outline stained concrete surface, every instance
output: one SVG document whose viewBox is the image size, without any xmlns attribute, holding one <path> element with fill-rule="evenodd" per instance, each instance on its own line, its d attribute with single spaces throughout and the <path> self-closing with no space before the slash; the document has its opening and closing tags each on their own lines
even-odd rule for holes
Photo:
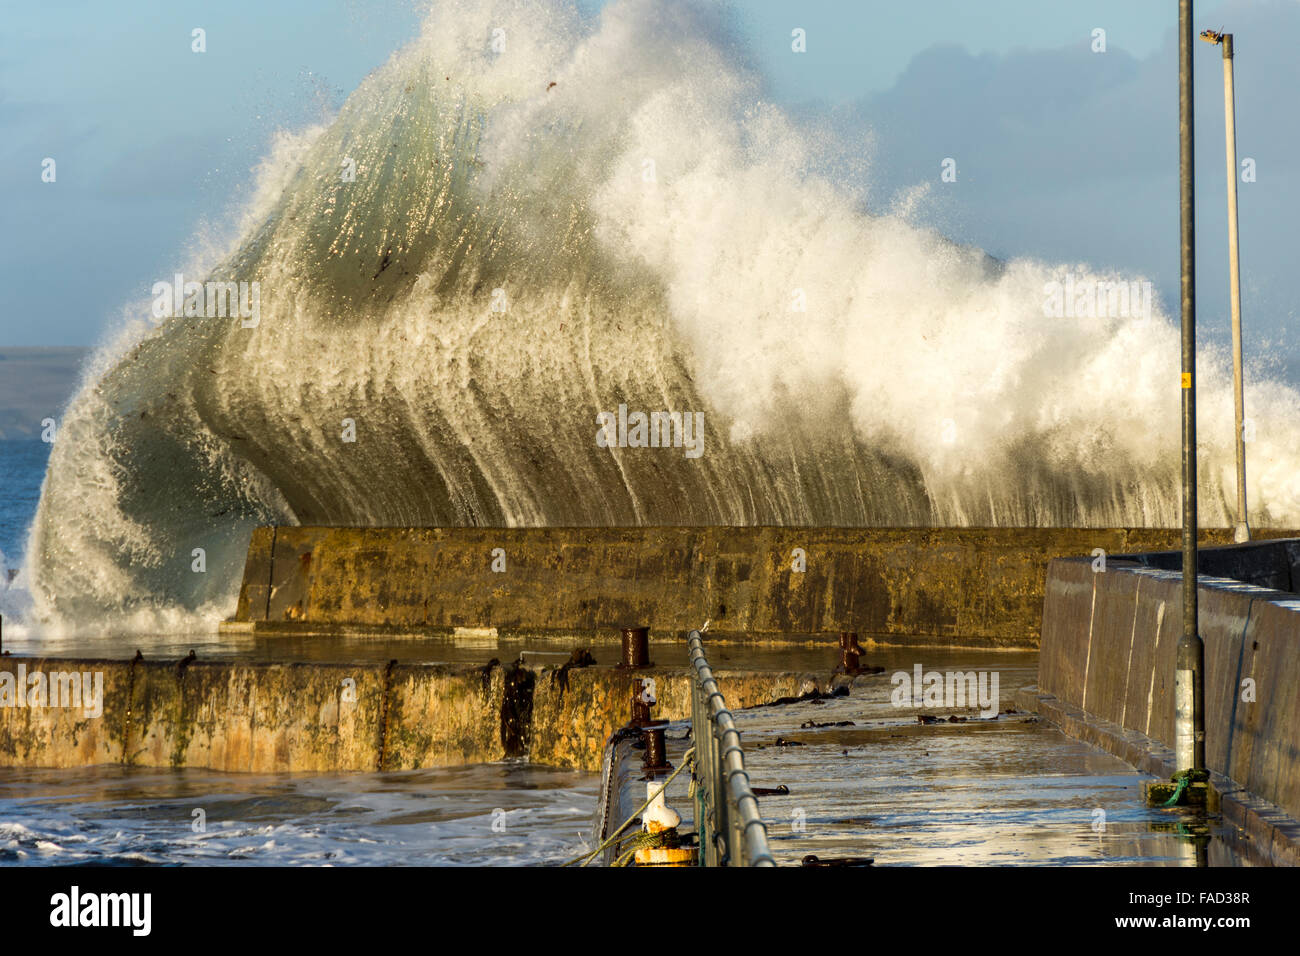
<svg viewBox="0 0 1300 956">
<path fill-rule="evenodd" d="M 390 528 L 262 527 L 252 533 L 236 615 L 227 630 L 284 635 L 379 631 L 398 636 L 482 627 L 512 632 L 566 631 L 607 638 L 617 626 L 647 625 L 659 633 L 684 632 L 711 620 L 713 634 L 788 640 L 855 630 L 862 640 L 913 646 L 1034 647 L 1038 642 L 1047 562 L 1054 557 L 1170 548 L 1180 540 L 1177 529 L 648 527 L 636 528 Z M 1206 544 L 1232 540 L 1227 529 L 1203 529 Z"/>
</svg>

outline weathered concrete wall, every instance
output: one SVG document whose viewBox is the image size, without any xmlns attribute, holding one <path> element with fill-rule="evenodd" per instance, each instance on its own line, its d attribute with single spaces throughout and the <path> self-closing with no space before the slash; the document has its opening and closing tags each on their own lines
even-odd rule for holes
<svg viewBox="0 0 1300 956">
<path fill-rule="evenodd" d="M 281 527 L 258 529 L 252 537 L 234 626 L 262 633 L 373 630 L 415 633 L 463 627 L 495 627 L 500 631 L 550 631 L 593 635 L 627 624 L 647 624 L 658 634 L 689 630 L 710 619 L 712 635 L 807 637 L 854 629 L 865 641 L 980 646 L 1034 646 L 1038 643 L 1046 562 L 1053 557 L 1088 554 L 1098 547 L 1112 553 L 1173 547 L 1179 540 L 1176 529 L 852 529 L 845 528 L 379 529 Z M 1206 543 L 1230 541 L 1228 531 L 1204 531 Z M 795 548 L 806 554 L 806 571 L 793 570 Z M 506 571 L 493 572 L 494 549 L 501 549 Z"/>
<path fill-rule="evenodd" d="M 532 735 L 528 753 L 533 762 L 599 771 L 605 743 L 614 731 L 628 722 L 633 677 L 654 680 L 657 700 L 653 717 L 673 721 L 690 719 L 690 679 L 687 671 L 656 668 L 626 673 L 598 667 L 570 671 L 561 679 L 555 669 L 539 673 L 534 702 Z M 730 671 L 715 673 L 730 706 L 738 709 L 768 703 L 778 698 L 825 691 L 829 674 L 820 677 L 803 673 L 763 673 Z"/>
<path fill-rule="evenodd" d="M 1173 687 L 1177 643 L 1182 631 L 1181 575 L 1176 572 L 1143 568 L 1136 563 L 1110 560 L 1105 573 L 1095 573 L 1089 560 L 1069 559 L 1051 562 L 1045 594 L 1039 688 L 1068 705 L 1173 746 Z M 1295 595 L 1222 578 L 1201 577 L 1199 588 L 1200 625 L 1205 647 L 1206 758 L 1209 768 L 1300 819 L 1300 615 L 1300 601 Z M 1254 702 L 1245 699 L 1243 681 L 1254 681 Z"/>
<path fill-rule="evenodd" d="M 85 707 L 0 707 L 0 765 L 62 767 L 115 763 L 149 767 L 182 766 L 246 772 L 366 770 L 386 769 L 402 769 L 493 760 L 503 756 L 497 730 L 503 685 L 502 668 L 352 664 L 285 664 L 155 661 L 110 661 L 0 657 L 0 681 L 24 668 L 28 675 L 73 671 L 104 674 L 102 716 L 87 716 Z"/>
<path fill-rule="evenodd" d="M 563 682 L 555 667 L 320 663 L 273 664 L 228 662 L 118 661 L 0 657 L 0 766 L 69 767 L 111 764 L 151 767 L 190 767 L 239 772 L 406 770 L 492 761 L 515 755 L 550 765 L 598 770 L 605 740 L 628 719 L 632 674 L 615 667 L 569 669 Z M 20 675 L 27 686 L 32 675 L 74 672 L 103 675 L 102 714 L 90 717 L 82 707 L 11 706 Z M 818 679 L 805 674 L 732 673 L 719 675 L 729 697 L 742 706 L 819 688 Z M 661 702 L 655 715 L 679 720 L 690 712 L 685 669 L 659 668 L 634 674 L 654 677 Z"/>
</svg>

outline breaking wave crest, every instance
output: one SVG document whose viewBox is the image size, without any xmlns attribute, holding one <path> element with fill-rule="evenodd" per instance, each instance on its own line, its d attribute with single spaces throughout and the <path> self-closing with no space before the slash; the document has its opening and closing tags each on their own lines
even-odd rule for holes
<svg viewBox="0 0 1300 956">
<path fill-rule="evenodd" d="M 1080 267 L 997 261 L 869 204 L 861 192 L 823 171 L 837 146 L 771 105 L 705 5 L 678 0 L 621 0 L 590 21 L 562 2 L 437 2 L 420 36 L 359 86 L 329 126 L 281 137 L 264 166 L 236 242 L 186 274 L 261 284 L 258 326 L 227 318 L 148 319 L 148 302 L 133 310 L 120 340 L 104 352 L 62 421 L 27 552 L 35 614 L 46 622 L 210 620 L 230 611 L 250 528 L 264 522 L 364 525 L 1177 525 L 1178 334 L 1167 316 L 1054 318 L 1044 313 L 1044 286 L 1060 279 L 1117 280 Z M 1246 397 L 1259 431 L 1252 446 L 1252 520 L 1259 525 L 1300 522 L 1295 466 L 1300 399 L 1282 384 L 1257 382 Z M 1207 358 L 1201 380 L 1203 524 L 1232 523 L 1231 383 Z M 703 453 L 597 444 L 597 414 L 628 410 L 704 413 Z M 192 570 L 195 548 L 205 549 L 206 572 Z"/>
</svg>

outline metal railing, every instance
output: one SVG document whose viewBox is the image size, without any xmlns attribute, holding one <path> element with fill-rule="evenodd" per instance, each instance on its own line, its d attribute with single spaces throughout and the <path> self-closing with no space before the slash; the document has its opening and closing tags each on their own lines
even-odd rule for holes
<svg viewBox="0 0 1300 956">
<path fill-rule="evenodd" d="M 693 774 L 696 794 L 695 818 L 699 838 L 700 864 L 704 866 L 749 866 L 768 867 L 776 865 L 768 844 L 766 830 L 744 764 L 740 735 L 704 654 L 701 633 L 697 630 L 688 634 L 688 645 L 692 669 L 692 734 L 695 750 Z"/>
</svg>

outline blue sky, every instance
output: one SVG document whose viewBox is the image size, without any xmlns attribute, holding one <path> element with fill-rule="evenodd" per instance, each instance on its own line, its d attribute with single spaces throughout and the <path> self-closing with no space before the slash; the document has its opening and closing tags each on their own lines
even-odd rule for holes
<svg viewBox="0 0 1300 956">
<path fill-rule="evenodd" d="M 918 53 L 933 46 L 958 45 L 975 54 L 1003 54 L 1020 49 L 1052 49 L 1089 44 L 1093 28 L 1106 28 L 1109 43 L 1140 59 L 1156 51 L 1171 30 L 1177 3 L 1152 0 L 985 0 L 912 0 L 881 2 L 853 0 L 741 0 L 743 30 L 753 44 L 782 98 L 845 100 L 890 87 Z M 789 57 L 789 33 L 793 23 L 809 31 L 808 57 Z M 1196 10 L 1209 14 L 1225 7 L 1224 0 L 1198 0 Z"/>
<path fill-rule="evenodd" d="M 151 282 L 177 262 L 201 221 L 219 219 L 246 186 L 275 129 L 299 127 L 329 115 L 364 76 L 417 31 L 424 4 L 415 0 L 222 0 L 128 0 L 118 3 L 47 0 L 9 7 L 0 42 L 0 275 L 6 294 L 0 345 L 91 345 L 113 325 L 123 302 L 145 296 Z M 919 182 L 936 182 L 941 157 L 956 156 L 963 176 L 940 192 L 937 185 L 920 215 L 947 234 L 1002 256 L 1024 255 L 1145 273 L 1170 304 L 1178 283 L 1174 47 L 1175 3 L 1125 0 L 1055 3 L 1038 0 L 918 0 L 908 3 L 837 0 L 747 0 L 730 4 L 736 35 L 767 81 L 769 95 L 798 115 L 835 122 L 850 142 L 873 130 L 870 195 L 882 203 Z M 1239 154 L 1257 158 L 1260 181 L 1241 188 L 1245 309 L 1253 352 L 1291 355 L 1286 336 L 1296 316 L 1291 284 L 1300 198 L 1300 131 L 1293 97 L 1300 84 L 1300 4 L 1293 0 L 1205 0 L 1197 4 L 1197 28 L 1226 26 L 1238 35 Z M 1221 62 L 1215 49 L 1197 44 L 1202 325 L 1216 338 L 1226 303 Z M 196 57 L 188 48 L 191 27 L 207 29 L 208 53 Z M 46 155 L 58 159 L 58 183 L 42 184 L 39 164 Z M 790 30 L 807 30 L 808 53 L 791 54 Z M 1108 53 L 1091 53 L 1091 34 L 1106 29 Z"/>
</svg>

